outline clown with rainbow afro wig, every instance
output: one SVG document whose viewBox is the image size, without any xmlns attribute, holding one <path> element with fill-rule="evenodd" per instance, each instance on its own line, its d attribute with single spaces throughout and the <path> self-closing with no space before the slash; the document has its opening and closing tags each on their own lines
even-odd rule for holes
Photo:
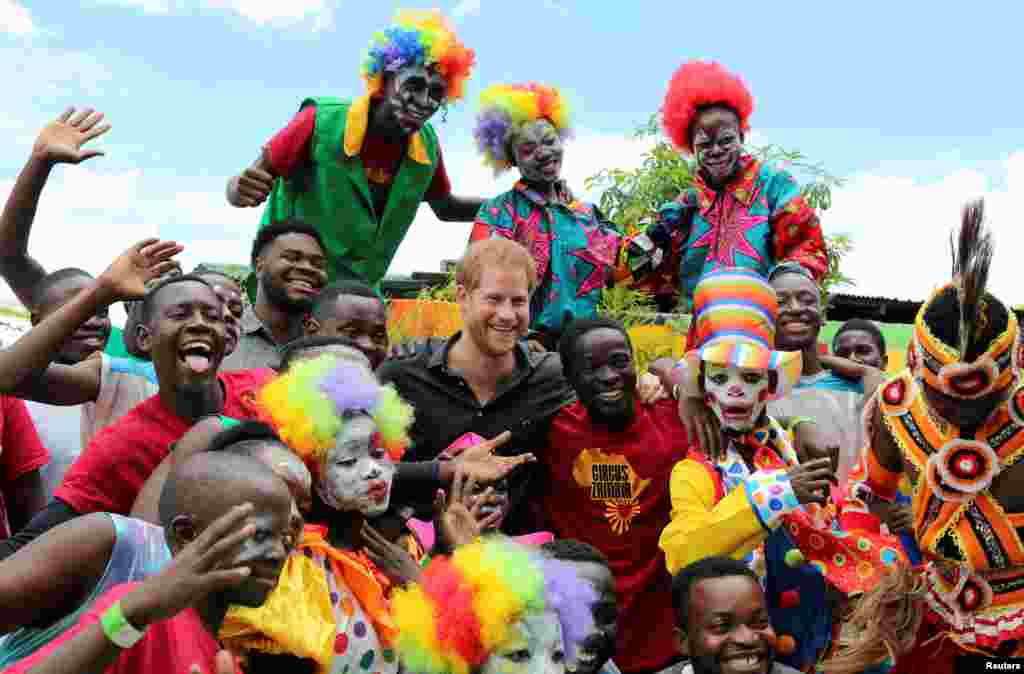
<svg viewBox="0 0 1024 674">
<path fill-rule="evenodd" d="M 591 584 L 579 577 L 573 564 L 544 557 L 538 552 L 500 537 L 491 537 L 457 548 L 451 557 L 434 557 L 417 583 L 395 592 L 392 599 L 393 616 L 398 630 L 397 651 L 406 670 L 423 674 L 501 674 L 512 671 L 528 674 L 541 674 L 572 660 L 593 623 L 592 606 L 598 598 Z"/>
<path fill-rule="evenodd" d="M 563 142 L 572 136 L 572 130 L 569 106 L 558 88 L 531 82 L 526 84 L 490 86 L 481 95 L 477 123 L 474 133 L 478 149 L 486 164 L 499 174 L 515 165 L 513 142 L 524 130 L 524 126 L 535 123 L 550 125 Z"/>
<path fill-rule="evenodd" d="M 235 651 L 292 655 L 314 661 L 322 674 L 358 669 L 361 663 L 378 659 L 373 671 L 397 674 L 398 661 L 383 657 L 384 650 L 392 648 L 398 634 L 387 602 L 393 585 L 374 563 L 386 541 L 367 521 L 384 514 L 388 507 L 395 467 L 409 441 L 407 431 L 413 420 L 413 411 L 390 386 L 382 386 L 365 364 L 334 354 L 325 354 L 296 362 L 261 389 L 256 398 L 262 419 L 273 425 L 284 442 L 309 466 L 314 481 L 315 502 L 299 543 L 283 569 L 280 582 L 261 608 L 232 607 L 219 637 Z M 415 563 L 423 557 L 423 550 L 406 548 Z"/>
<path fill-rule="evenodd" d="M 355 278 L 375 287 L 380 283 L 424 200 L 441 221 L 471 222 L 483 200 L 455 196 L 443 161 L 440 142 L 430 120 L 450 102 L 463 100 L 476 60 L 474 52 L 462 43 L 449 21 L 437 10 L 398 10 L 391 25 L 373 34 L 359 69 L 366 93 L 351 100 L 325 96 L 305 98 L 292 121 L 262 146 L 258 160 L 228 182 L 228 202 L 237 207 L 255 207 L 267 202 L 260 228 L 294 219 L 310 224 L 320 234 L 328 281 Z M 258 277 L 261 260 L 257 250 L 252 261 Z M 255 284 L 250 285 L 251 300 L 256 301 Z"/>
<path fill-rule="evenodd" d="M 628 280 L 629 274 L 623 263 L 623 237 L 593 204 L 577 200 L 561 175 L 565 143 L 573 134 L 570 107 L 563 92 L 552 86 L 531 82 L 524 84 L 502 84 L 489 87 L 481 94 L 474 136 L 483 161 L 497 176 L 515 166 L 521 175 L 513 189 L 485 202 L 478 212 L 470 238 L 470 243 L 495 237 L 509 238 L 525 246 L 533 255 L 540 284 L 533 293 L 534 304 L 531 308 L 530 339 L 553 351 L 563 326 L 575 319 L 595 316 L 601 293 L 608 285 Z M 558 241 L 558 250 L 553 249 L 553 241 Z"/>
<path fill-rule="evenodd" d="M 764 277 L 778 263 L 791 260 L 806 268 L 815 279 L 821 279 L 827 270 L 828 258 L 818 217 L 802 196 L 800 186 L 788 172 L 756 159 L 745 150 L 744 143 L 754 108 L 754 98 L 743 79 L 716 62 L 692 60 L 675 70 L 660 110 L 664 131 L 679 151 L 694 158 L 694 185 L 660 208 L 656 218 L 630 252 L 629 266 L 639 276 L 650 279 L 659 294 L 673 288 L 689 304 L 700 276 L 725 267 L 753 269 Z"/>
<path fill-rule="evenodd" d="M 339 510 L 355 509 L 369 516 L 378 515 L 387 509 L 394 470 L 393 463 L 400 460 L 409 441 L 407 431 L 413 420 L 412 407 L 402 401 L 393 387 L 380 385 L 371 371 L 360 363 L 326 354 L 311 359 L 299 361 L 264 387 L 258 395 L 259 406 L 285 443 L 305 461 L 314 477 L 314 487 L 325 504 Z"/>
</svg>

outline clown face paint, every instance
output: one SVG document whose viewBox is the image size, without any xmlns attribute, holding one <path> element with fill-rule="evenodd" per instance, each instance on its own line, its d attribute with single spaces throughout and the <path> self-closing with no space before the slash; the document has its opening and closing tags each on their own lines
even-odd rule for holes
<svg viewBox="0 0 1024 674">
<path fill-rule="evenodd" d="M 525 181 L 535 184 L 550 185 L 559 179 L 564 155 L 562 139 L 550 121 L 541 119 L 523 125 L 516 135 L 513 149 L 515 161 L 522 177 Z"/>
<path fill-rule="evenodd" d="M 510 638 L 502 645 L 495 649 L 480 670 L 481 674 L 562 674 L 566 671 L 564 650 L 560 624 L 557 614 L 553 612 L 529 614 L 510 628 Z"/>
<path fill-rule="evenodd" d="M 385 105 L 392 116 L 394 124 L 404 135 L 410 135 L 420 130 L 423 126 L 447 100 L 447 82 L 441 73 L 434 69 L 421 66 L 409 66 L 399 70 L 388 79 L 384 92 Z"/>
<path fill-rule="evenodd" d="M 711 186 L 719 187 L 725 184 L 736 171 L 743 149 L 743 139 L 737 116 L 733 111 L 722 107 L 710 107 L 699 114 L 693 126 L 693 148 L 700 168 Z"/>
<path fill-rule="evenodd" d="M 395 468 L 389 456 L 379 445 L 379 438 L 375 424 L 370 416 L 361 414 L 349 418 L 334 446 L 326 455 L 317 487 L 317 491 L 324 503 L 338 511 L 358 511 L 367 516 L 378 516 L 387 510 Z"/>
<path fill-rule="evenodd" d="M 769 376 L 766 370 L 739 368 L 734 366 L 724 367 L 707 363 L 704 376 L 705 401 L 712 409 L 719 420 L 724 430 L 743 432 L 751 430 L 764 411 L 769 392 L 770 384 Z"/>
</svg>

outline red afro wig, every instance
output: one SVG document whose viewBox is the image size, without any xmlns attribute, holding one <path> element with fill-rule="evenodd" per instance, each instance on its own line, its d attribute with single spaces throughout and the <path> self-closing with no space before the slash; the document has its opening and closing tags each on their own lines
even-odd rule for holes
<svg viewBox="0 0 1024 674">
<path fill-rule="evenodd" d="M 694 60 L 684 64 L 673 74 L 662 108 L 663 125 L 667 133 L 677 147 L 689 153 L 693 153 L 690 131 L 699 111 L 710 105 L 721 105 L 729 108 L 737 114 L 742 132 L 749 132 L 749 117 L 754 107 L 753 98 L 745 83 L 716 62 Z"/>
</svg>

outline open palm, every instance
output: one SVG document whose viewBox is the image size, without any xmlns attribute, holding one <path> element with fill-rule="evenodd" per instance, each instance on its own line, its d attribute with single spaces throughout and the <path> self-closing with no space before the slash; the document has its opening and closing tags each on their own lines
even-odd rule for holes
<svg viewBox="0 0 1024 674">
<path fill-rule="evenodd" d="M 84 144 L 110 130 L 110 124 L 100 124 L 104 115 L 89 109 L 76 113 L 74 108 L 68 108 L 63 114 L 45 127 L 37 137 L 33 150 L 34 154 L 50 162 L 78 164 L 94 157 L 104 155 L 102 151 L 95 149 L 82 149 Z"/>
</svg>

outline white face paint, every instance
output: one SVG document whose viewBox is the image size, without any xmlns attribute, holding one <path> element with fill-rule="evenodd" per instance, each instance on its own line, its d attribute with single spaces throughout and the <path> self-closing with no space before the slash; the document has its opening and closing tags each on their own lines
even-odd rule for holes
<svg viewBox="0 0 1024 674">
<path fill-rule="evenodd" d="M 381 515 L 388 507 L 395 468 L 391 459 L 379 445 L 376 426 L 370 416 L 361 414 L 348 419 L 333 448 L 327 452 L 316 489 L 325 504 L 339 511 L 358 511 L 367 516 Z"/>
<path fill-rule="evenodd" d="M 724 429 L 743 432 L 751 430 L 763 412 L 769 394 L 770 380 L 767 370 L 740 368 L 734 366 L 724 367 L 706 363 L 704 378 L 705 401 L 711 407 Z"/>
<path fill-rule="evenodd" d="M 510 628 L 510 637 L 505 644 L 497 648 L 483 664 L 479 674 L 564 674 L 566 670 L 564 649 L 560 625 L 557 613 L 550 612 L 534 613 L 526 616 Z"/>
</svg>

